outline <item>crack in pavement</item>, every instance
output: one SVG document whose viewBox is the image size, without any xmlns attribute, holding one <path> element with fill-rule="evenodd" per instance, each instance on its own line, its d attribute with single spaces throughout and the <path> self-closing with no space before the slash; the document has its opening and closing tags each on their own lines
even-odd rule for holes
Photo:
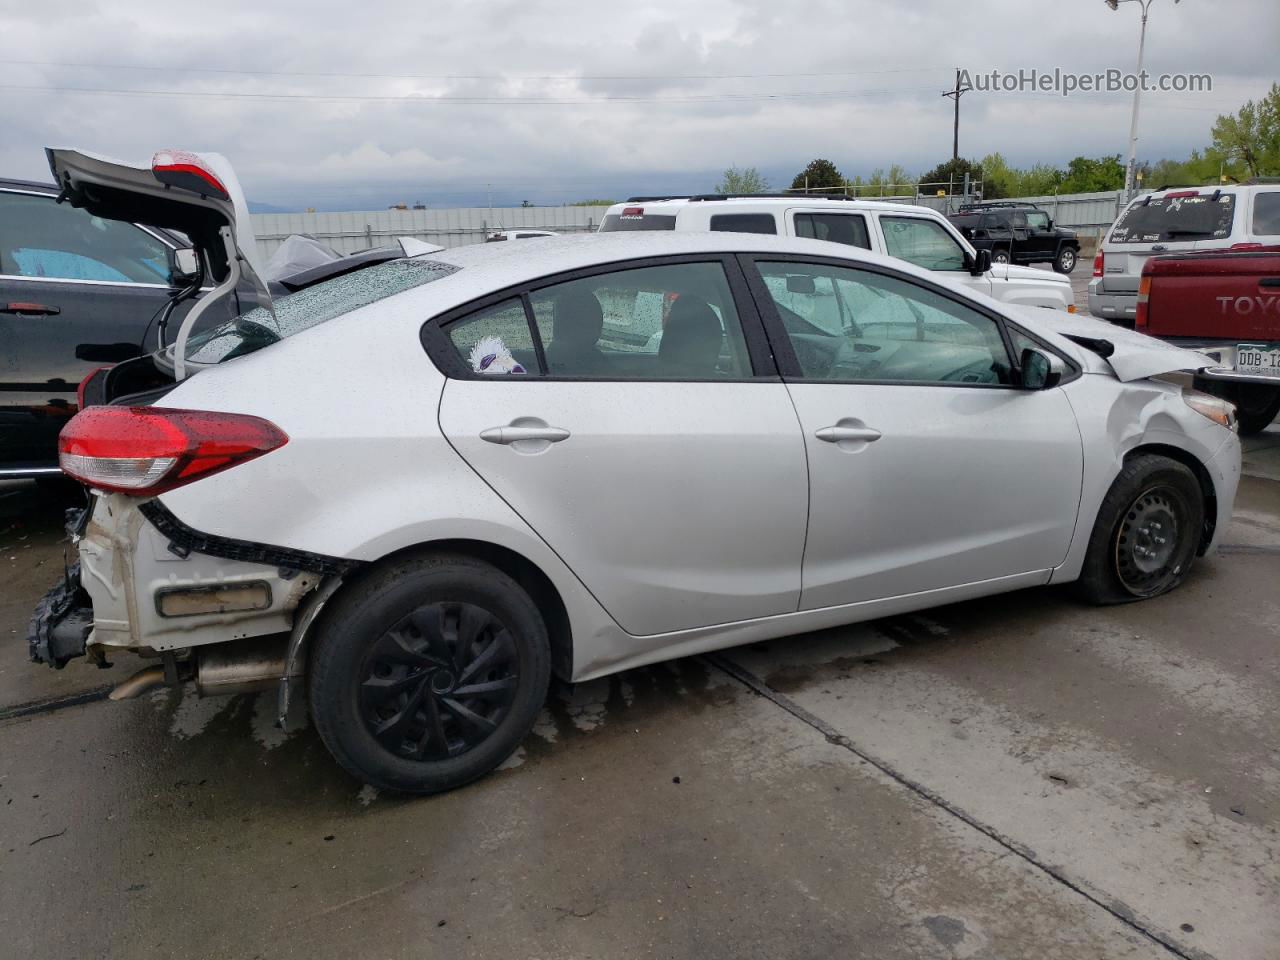
<svg viewBox="0 0 1280 960">
<path fill-rule="evenodd" d="M 31 701 L 0 708 L 0 722 L 18 718 L 48 713 L 67 708 L 106 699 L 113 688 L 113 685 L 104 685 L 80 692 Z"/>
<path fill-rule="evenodd" d="M 824 736 L 829 743 L 843 748 L 918 796 L 982 834 L 1051 879 L 1092 903 L 1126 926 L 1181 960 L 1217 960 L 1212 954 L 1180 944 L 1171 935 L 1140 919 L 1135 911 L 1121 900 L 1105 895 L 1092 893 L 1070 877 L 1060 868 L 1042 861 L 1033 850 L 980 820 L 930 788 L 898 771 L 891 765 L 866 751 L 849 738 L 750 671 L 720 654 L 703 654 L 704 660 Z"/>
</svg>

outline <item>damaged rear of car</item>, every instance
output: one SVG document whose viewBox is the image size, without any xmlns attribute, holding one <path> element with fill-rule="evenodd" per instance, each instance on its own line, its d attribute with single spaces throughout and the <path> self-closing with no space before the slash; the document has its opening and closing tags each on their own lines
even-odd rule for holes
<svg viewBox="0 0 1280 960">
<path fill-rule="evenodd" d="M 80 557 L 35 608 L 27 638 L 31 660 L 59 669 L 80 656 L 107 667 L 116 654 L 130 651 L 154 662 L 113 692 L 113 698 L 133 697 L 154 686 L 194 680 L 200 693 L 237 693 L 273 685 L 300 668 L 288 662 L 290 631 L 300 634 L 311 618 L 299 609 L 305 596 L 316 610 L 326 594 L 317 588 L 326 576 L 335 582 L 352 562 L 196 533 L 172 516 L 155 495 L 270 453 L 288 442 L 288 436 L 271 422 L 251 415 L 177 409 L 164 406 L 165 396 L 190 375 L 222 360 L 242 355 L 400 287 L 394 282 L 378 288 L 344 277 L 354 296 L 326 294 L 323 309 L 305 290 L 286 298 L 288 306 L 278 312 L 259 274 L 243 194 L 228 163 L 217 155 L 162 151 L 147 168 L 71 150 L 49 149 L 48 160 L 64 200 L 104 218 L 130 220 L 183 233 L 191 239 L 198 255 L 188 289 L 176 292 L 169 309 L 204 286 L 213 288 L 188 314 L 166 349 L 97 371 L 84 386 L 90 403 L 59 436 L 59 459 L 64 472 L 93 490 L 87 508 L 69 512 L 68 533 Z M 247 289 L 251 308 L 230 321 L 193 332 L 201 314 L 236 292 L 243 311 Z"/>
</svg>

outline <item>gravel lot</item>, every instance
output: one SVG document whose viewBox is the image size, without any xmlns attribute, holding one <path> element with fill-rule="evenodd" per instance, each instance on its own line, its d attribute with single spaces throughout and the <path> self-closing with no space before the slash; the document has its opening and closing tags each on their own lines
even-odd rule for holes
<svg viewBox="0 0 1280 960">
<path fill-rule="evenodd" d="M 428 800 L 382 796 L 339 773 L 299 711 L 287 731 L 274 729 L 270 696 L 200 700 L 168 691 L 114 705 L 97 693 L 135 665 L 100 671 L 76 663 L 59 673 L 24 662 L 26 615 L 61 567 L 59 507 L 26 484 L 0 488 L 0 926 L 12 957 L 536 957 L 1201 958 L 1274 960 L 1280 947 L 1280 425 L 1247 442 L 1246 473 L 1223 551 L 1201 562 L 1184 587 L 1165 599 L 1105 610 L 1081 607 L 1057 590 L 1039 589 L 662 665 L 555 692 L 535 733 L 502 771 L 466 789 Z"/>
</svg>

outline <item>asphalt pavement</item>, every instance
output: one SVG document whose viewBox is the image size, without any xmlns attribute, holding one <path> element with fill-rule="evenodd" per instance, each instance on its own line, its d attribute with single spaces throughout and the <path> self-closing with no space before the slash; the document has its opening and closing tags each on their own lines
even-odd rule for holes
<svg viewBox="0 0 1280 960">
<path fill-rule="evenodd" d="M 1280 424 L 1246 443 L 1245 476 L 1222 551 L 1201 561 L 1179 591 L 1153 601 L 1102 610 L 1080 606 L 1061 590 L 1039 589 L 677 661 L 554 692 L 534 733 L 502 770 L 461 791 L 419 800 L 380 794 L 339 772 L 298 708 L 285 731 L 273 727 L 271 696 L 202 699 L 165 690 L 124 704 L 98 700 L 100 690 L 137 664 L 102 671 L 76 663 L 59 672 L 25 662 L 25 616 L 63 563 L 57 503 L 24 484 L 0 488 L 0 914 L 6 955 L 40 957 L 424 957 L 1167 958 L 1275 960 L 1280 946 Z"/>
</svg>

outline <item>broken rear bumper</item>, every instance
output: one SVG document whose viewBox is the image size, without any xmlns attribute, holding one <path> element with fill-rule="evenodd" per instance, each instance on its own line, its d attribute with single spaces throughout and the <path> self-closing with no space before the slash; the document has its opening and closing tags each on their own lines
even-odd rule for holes
<svg viewBox="0 0 1280 960">
<path fill-rule="evenodd" d="M 50 589 L 38 603 L 32 615 L 28 630 L 27 642 L 31 660 L 60 670 L 71 659 L 85 655 L 87 642 L 93 626 L 93 611 L 92 602 L 80 582 L 80 568 L 78 563 L 68 568 L 63 579 Z"/>
</svg>

